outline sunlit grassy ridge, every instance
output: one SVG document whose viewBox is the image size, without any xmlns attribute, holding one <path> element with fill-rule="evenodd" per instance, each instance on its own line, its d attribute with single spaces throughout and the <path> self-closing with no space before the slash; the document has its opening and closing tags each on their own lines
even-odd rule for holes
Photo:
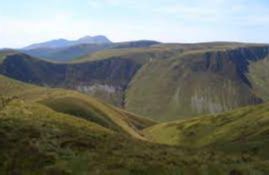
<svg viewBox="0 0 269 175">
<path fill-rule="evenodd" d="M 242 151 L 251 152 L 255 155 L 268 159 L 269 155 L 268 145 L 269 147 L 269 104 L 268 103 L 256 106 L 251 106 L 234 110 L 223 114 L 203 116 L 187 120 L 182 120 L 173 122 L 158 124 L 152 127 L 150 127 L 144 130 L 145 135 L 150 139 L 155 142 L 173 145 L 178 145 L 196 148 L 207 147 L 215 147 L 228 152 L 238 152 Z"/>
<path fill-rule="evenodd" d="M 88 56 L 87 56 L 74 60 L 74 62 L 78 62 L 91 61 L 107 59 L 115 57 L 121 57 L 126 59 L 132 59 L 138 62 L 143 63 L 148 61 L 151 57 L 153 58 L 157 56 L 158 57 L 159 56 L 160 58 L 164 57 L 165 51 L 167 55 L 168 54 L 169 54 L 170 49 L 161 47 L 162 48 L 157 48 L 151 47 L 153 48 L 126 48 L 114 49 L 110 49 L 94 53 Z"/>
<path fill-rule="evenodd" d="M 56 89 L 44 88 L 32 85 L 27 84 L 14 80 L 9 79 L 3 76 L 0 76 L 0 88 L 1 90 L 0 95 L 6 97 L 17 97 L 21 99 L 33 102 L 37 102 L 45 105 L 55 110 L 56 111 L 72 115 L 86 119 L 97 123 L 105 127 L 118 131 L 124 132 L 129 134 L 135 137 L 142 138 L 139 133 L 137 126 L 144 128 L 145 127 L 155 124 L 155 122 L 145 119 L 138 117 L 134 118 L 129 114 L 97 100 L 93 98 L 86 95 L 81 94 L 77 92 L 60 89 Z"/>
<path fill-rule="evenodd" d="M 80 57 L 74 60 L 73 62 L 80 62 L 107 59 L 115 57 L 120 57 L 129 59 L 133 59 L 137 61 L 144 62 L 151 58 L 155 59 L 157 58 L 162 59 L 167 58 L 167 55 L 172 56 L 180 55 L 182 56 L 189 55 L 197 53 L 213 51 L 219 51 L 229 49 L 233 49 L 243 47 L 253 47 L 265 46 L 265 44 L 253 44 L 243 43 L 223 42 L 211 42 L 207 43 L 187 44 L 155 44 L 149 47 L 133 48 L 120 48 L 122 47 L 107 49 L 103 50 L 92 53 L 86 56 Z"/>
</svg>

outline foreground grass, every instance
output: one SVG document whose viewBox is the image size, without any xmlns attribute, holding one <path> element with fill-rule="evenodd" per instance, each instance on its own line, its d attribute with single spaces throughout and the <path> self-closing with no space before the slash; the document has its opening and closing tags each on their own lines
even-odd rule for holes
<svg viewBox="0 0 269 175">
<path fill-rule="evenodd" d="M 122 110 L 118 109 L 92 98 L 73 91 L 37 87 L 16 81 L 0 76 L 1 101 L 0 108 L 0 174 L 36 175 L 43 174 L 51 175 L 72 174 L 90 174 L 95 175 L 118 174 L 135 175 L 139 174 L 148 175 L 154 174 L 161 175 L 180 175 L 184 174 L 191 175 L 213 175 L 217 174 L 224 175 L 248 175 L 257 174 L 265 175 L 269 174 L 268 149 L 268 110 L 266 105 L 245 108 L 215 117 L 211 116 L 181 122 L 152 125 L 157 124 L 153 121 L 148 120 Z M 171 127 L 173 132 L 169 131 Z"/>
<path fill-rule="evenodd" d="M 245 174 L 251 174 L 255 173 L 264 174 L 268 174 L 269 170 L 266 162 L 256 157 L 250 157 L 247 153 L 243 156 L 239 154 L 226 154 L 213 150 L 207 149 L 193 150 L 156 144 L 134 139 L 113 131 L 91 122 L 68 115 L 56 112 L 40 104 L 26 102 L 19 100 L 13 100 L 0 111 L 0 170 L 1 174 L 20 174 L 24 175 L 35 174 L 94 174 L 164 174 L 230 174 L 234 173 Z"/>
</svg>

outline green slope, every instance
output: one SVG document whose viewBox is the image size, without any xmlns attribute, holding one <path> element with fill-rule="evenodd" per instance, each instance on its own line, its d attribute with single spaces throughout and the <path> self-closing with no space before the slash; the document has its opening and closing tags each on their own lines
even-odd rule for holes
<svg viewBox="0 0 269 175">
<path fill-rule="evenodd" d="M 269 99 L 269 89 L 268 91 L 269 83 L 269 68 L 268 70 L 269 64 L 269 55 L 267 58 L 260 60 L 251 62 L 249 67 L 249 71 L 247 75 L 247 76 L 251 82 L 253 87 L 253 91 L 257 94 L 257 96 L 263 97 L 264 100 L 268 101 Z"/>
<path fill-rule="evenodd" d="M 160 145 L 137 140 L 111 131 L 88 121 L 64 114 L 56 112 L 42 105 L 18 100 L 14 100 L 0 110 L 0 174 L 19 174 L 23 175 L 36 174 L 48 175 L 55 174 L 71 174 L 69 175 L 80 174 L 105 175 L 111 174 L 128 175 L 145 174 L 149 175 L 154 174 L 160 175 L 183 174 L 218 174 L 223 175 L 235 173 L 246 174 L 259 173 L 257 174 L 266 175 L 269 171 L 266 161 L 255 157 L 253 159 L 243 160 L 240 156 L 224 154 L 220 152 L 208 150 L 193 151 L 182 148 Z M 245 157 L 249 156 L 246 152 Z"/>
<path fill-rule="evenodd" d="M 198 148 L 204 147 L 217 148 L 223 151 L 236 153 L 241 152 L 249 152 L 256 156 L 262 157 L 264 159 L 268 159 L 269 155 L 268 145 L 269 147 L 269 104 L 268 103 L 256 106 L 251 106 L 238 109 L 223 114 L 203 116 L 191 119 L 159 124 L 144 130 L 145 135 L 153 141 L 155 142 L 173 145 L 177 145 Z"/>
<path fill-rule="evenodd" d="M 262 64 L 267 59 L 268 51 L 268 47 L 249 47 L 245 48 L 230 49 L 221 51 L 195 51 L 184 54 L 180 54 L 174 58 L 161 60 L 155 60 L 143 66 L 134 77 L 128 87 L 125 100 L 125 108 L 130 111 L 161 121 L 166 121 L 193 116 L 201 114 L 224 112 L 241 106 L 245 106 L 251 104 L 258 104 L 268 99 L 268 89 L 266 85 L 269 83 L 268 77 L 268 71 L 266 71 L 266 64 Z M 264 67 L 261 69 L 255 64 L 259 64 Z M 257 82 L 263 80 L 263 84 Z"/>
<path fill-rule="evenodd" d="M 86 95 L 81 94 L 77 92 L 60 89 L 56 89 L 44 88 L 32 85 L 27 84 L 1 76 L 0 77 L 0 96 L 5 100 L 17 98 L 25 100 L 31 102 L 37 102 L 45 105 L 56 111 L 67 114 L 86 119 L 95 122 L 104 127 L 117 131 L 131 135 L 138 138 L 143 139 L 139 132 L 139 130 L 152 125 L 156 122 L 139 117 L 134 117 L 127 113 L 123 111 L 101 102 L 93 98 Z"/>
<path fill-rule="evenodd" d="M 115 46 L 114 47 L 99 51 L 83 56 L 73 60 L 75 62 L 81 62 L 99 60 L 107 59 L 115 57 L 121 57 L 127 59 L 132 59 L 144 63 L 152 59 L 160 59 L 169 58 L 179 54 L 187 54 L 191 52 L 200 52 L 220 50 L 240 48 L 240 47 L 261 46 L 265 46 L 265 44 L 251 44 L 245 43 L 225 42 L 208 42 L 210 43 L 184 44 L 158 44 L 156 43 L 147 47 L 133 47 L 129 46 L 123 43 L 118 43 L 119 47 Z"/>
<path fill-rule="evenodd" d="M 136 62 L 144 64 L 152 59 L 160 59 L 169 58 L 173 53 L 170 48 L 162 47 L 151 47 L 147 48 L 127 48 L 109 49 L 101 51 L 76 59 L 72 62 L 77 63 L 88 61 L 92 61 L 109 59 L 114 58 L 122 58 L 132 60 Z"/>
</svg>

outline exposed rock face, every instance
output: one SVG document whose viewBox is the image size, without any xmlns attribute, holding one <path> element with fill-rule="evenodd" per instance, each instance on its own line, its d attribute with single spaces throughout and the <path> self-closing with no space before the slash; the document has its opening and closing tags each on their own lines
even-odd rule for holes
<svg viewBox="0 0 269 175">
<path fill-rule="evenodd" d="M 105 101 L 107 101 L 117 106 L 123 107 L 124 106 L 123 101 L 124 103 L 124 93 L 125 89 L 122 88 L 124 87 L 118 87 L 110 85 L 104 84 L 95 84 L 91 85 L 76 85 L 74 88 L 77 90 L 86 94 L 93 95 Z"/>
<path fill-rule="evenodd" d="M 119 106 L 121 106 L 123 102 L 123 94 L 129 82 L 140 66 L 136 63 L 130 60 L 116 58 L 112 59 L 78 64 L 56 64 L 34 59 L 26 55 L 16 54 L 17 55 L 8 56 L 0 66 L 1 73 L 12 78 L 26 82 L 32 83 L 45 86 L 69 88 L 79 90 L 82 92 L 96 96 L 113 104 Z"/>
<path fill-rule="evenodd" d="M 77 86 L 77 90 L 82 92 L 89 93 L 94 93 L 99 91 L 103 91 L 111 94 L 115 93 L 117 90 L 118 89 L 112 86 L 99 84 L 95 84 L 91 86 Z"/>
</svg>

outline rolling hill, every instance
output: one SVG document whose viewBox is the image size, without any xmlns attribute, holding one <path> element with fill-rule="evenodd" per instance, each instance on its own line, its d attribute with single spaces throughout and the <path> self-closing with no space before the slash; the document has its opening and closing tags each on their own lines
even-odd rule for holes
<svg viewBox="0 0 269 175">
<path fill-rule="evenodd" d="M 149 126 L 155 124 L 155 122 L 139 117 L 135 115 L 103 103 L 93 98 L 86 95 L 81 94 L 75 91 L 71 91 L 60 89 L 51 89 L 23 83 L 18 81 L 9 79 L 3 76 L 0 76 L 0 90 L 1 88 L 0 96 L 2 100 L 2 107 L 5 101 L 9 102 L 14 99 L 18 99 L 22 100 L 26 102 L 43 104 L 45 106 L 49 107 L 55 111 L 74 116 L 94 122 L 106 128 L 119 132 L 131 135 L 137 138 L 143 139 L 143 135 L 142 137 L 138 131 Z"/>
<path fill-rule="evenodd" d="M 171 125 L 165 124 L 157 124 L 154 122 L 128 113 L 77 92 L 60 89 L 45 88 L 27 84 L 1 76 L 0 77 L 1 100 L 0 111 L 0 172 L 8 174 L 91 174 L 125 174 L 129 175 L 136 174 L 155 174 L 159 175 L 172 174 L 195 174 L 199 175 L 208 174 L 218 174 L 222 175 L 233 174 L 257 174 L 266 175 L 269 171 L 267 151 L 264 146 L 268 146 L 266 142 L 268 111 L 267 105 L 245 108 L 218 116 L 210 116 L 187 120 L 182 122 L 186 131 L 194 124 L 202 126 L 196 128 L 202 133 L 209 137 L 208 132 L 203 127 L 205 122 L 211 121 L 217 131 L 212 132 L 212 139 L 209 143 L 219 143 L 221 147 L 216 144 L 210 147 L 205 144 L 199 145 L 199 149 L 191 147 L 187 148 L 184 143 L 191 143 L 192 138 L 176 143 L 183 146 L 172 146 L 155 143 L 154 136 L 158 136 L 157 132 L 150 132 L 156 128 L 164 130 L 164 135 Z M 256 115 L 256 124 L 249 128 L 251 135 L 244 140 L 236 140 L 237 136 L 226 139 L 229 140 L 236 139 L 235 144 L 243 142 L 250 145 L 244 150 L 238 149 L 226 150 L 232 146 L 219 134 L 224 132 L 231 133 L 239 127 L 244 128 L 248 124 L 243 121 L 253 122 Z M 103 117 L 117 128 L 104 126 L 101 121 L 88 119 L 94 116 L 98 118 Z M 141 126 L 131 129 L 133 121 Z M 247 134 L 243 130 L 238 135 Z M 128 124 L 122 121 L 129 120 Z M 181 125 L 179 121 L 175 125 Z M 216 123 L 212 120 L 221 121 Z M 170 135 L 166 136 L 169 141 Z M 129 128 L 124 129 L 123 125 Z"/>
<path fill-rule="evenodd" d="M 210 115 L 200 116 L 192 119 L 182 120 L 158 124 L 144 130 L 145 136 L 155 142 L 172 145 L 177 145 L 195 148 L 209 147 L 214 148 L 227 152 L 251 152 L 255 155 L 268 159 L 269 153 L 268 149 L 269 143 L 268 137 L 269 135 L 269 104 L 265 103 L 257 106 L 250 106 L 234 110 L 229 112 L 216 115 Z"/>
</svg>

